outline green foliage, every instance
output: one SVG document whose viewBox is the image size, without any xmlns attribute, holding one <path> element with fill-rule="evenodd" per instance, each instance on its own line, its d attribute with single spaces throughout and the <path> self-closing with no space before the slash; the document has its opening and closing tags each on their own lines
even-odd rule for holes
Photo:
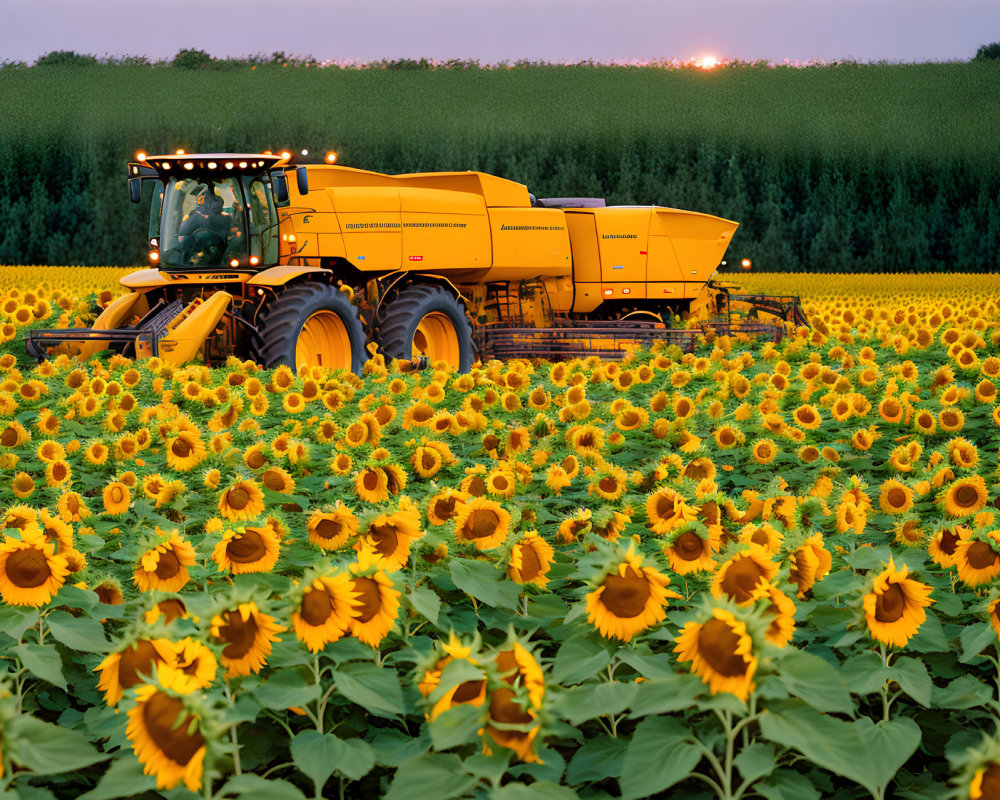
<svg viewBox="0 0 1000 800">
<path fill-rule="evenodd" d="M 975 58 L 977 60 L 985 60 L 1000 59 L 1000 42 L 996 42 L 984 45 L 983 45 L 978 48 Z"/>
<path fill-rule="evenodd" d="M 70 50 L 60 50 L 58 51 L 52 51 L 39 57 L 35 62 L 35 66 L 44 67 L 48 66 L 65 67 L 79 67 L 96 65 L 99 62 L 95 56 L 87 54 L 80 54 Z"/>
<path fill-rule="evenodd" d="M 292 58 L 281 52 L 219 62 L 203 51 L 184 49 L 171 62 L 178 70 L 128 61 L 75 70 L 0 68 L 0 93 L 9 100 L 0 128 L 0 151 L 6 168 L 0 179 L 0 263 L 135 264 L 145 257 L 146 205 L 129 204 L 121 169 L 135 151 L 252 151 L 290 146 L 321 152 L 334 147 L 348 166 L 387 172 L 477 169 L 521 181 L 537 196 L 605 196 L 610 203 L 651 203 L 718 214 L 742 222 L 728 256 L 752 258 L 756 270 L 878 271 L 987 271 L 996 267 L 1000 243 L 1000 145 L 993 132 L 1000 127 L 1000 88 L 989 60 L 947 64 L 875 65 L 848 64 L 797 69 L 742 64 L 718 70 L 527 65 L 485 69 L 475 61 L 433 64 L 425 59 L 375 63 L 360 69 L 316 68 L 313 58 Z"/>
</svg>

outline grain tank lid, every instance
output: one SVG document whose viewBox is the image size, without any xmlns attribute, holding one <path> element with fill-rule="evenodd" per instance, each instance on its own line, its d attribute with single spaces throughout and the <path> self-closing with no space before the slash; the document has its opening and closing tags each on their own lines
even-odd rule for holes
<svg viewBox="0 0 1000 800">
<path fill-rule="evenodd" d="M 537 207 L 565 209 L 584 208 L 601 208 L 606 207 L 606 201 L 602 198 L 576 198 L 564 197 L 562 198 L 536 198 L 533 205 Z"/>
</svg>

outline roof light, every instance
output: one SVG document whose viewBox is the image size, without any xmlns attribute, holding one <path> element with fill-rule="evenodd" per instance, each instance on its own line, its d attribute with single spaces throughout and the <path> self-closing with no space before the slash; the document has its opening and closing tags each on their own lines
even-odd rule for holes
<svg viewBox="0 0 1000 800">
<path fill-rule="evenodd" d="M 238 164 L 241 169 L 245 169 L 247 167 L 247 163 L 246 161 L 242 161 Z"/>
<path fill-rule="evenodd" d="M 251 256 L 249 259 L 249 263 L 254 266 L 258 264 L 259 264 L 260 259 L 256 256 Z"/>
<path fill-rule="evenodd" d="M 216 162 L 212 161 L 210 161 L 207 165 L 209 169 L 215 169 L 217 166 Z"/>
<path fill-rule="evenodd" d="M 291 158 L 293 154 L 289 151 L 285 150 L 286 151 L 282 151 L 281 156 L 282 159 L 287 160 Z"/>
<path fill-rule="evenodd" d="M 226 162 L 225 167 L 228 171 L 229 170 L 233 169 L 234 165 L 234 163 L 230 161 L 231 162 Z"/>
<path fill-rule="evenodd" d="M 184 168 L 187 170 L 192 170 L 194 167 L 194 163 L 189 161 L 184 163 Z"/>
<path fill-rule="evenodd" d="M 335 163 L 337 159 L 337 153 L 333 151 L 328 151 L 326 154 L 325 159 L 327 163 Z"/>
<path fill-rule="evenodd" d="M 139 162 L 145 162 L 147 158 L 147 154 L 143 151 L 138 151 L 135 155 L 135 159 Z"/>
<path fill-rule="evenodd" d="M 239 265 L 239 260 L 235 258 L 233 258 L 230 262 L 230 266 L 234 268 L 238 267 Z"/>
<path fill-rule="evenodd" d="M 186 153 L 184 149 L 180 149 L 176 150 L 175 155 L 185 155 Z"/>
<path fill-rule="evenodd" d="M 158 251 L 153 250 L 149 254 L 149 260 L 154 263 L 158 261 L 160 257 Z"/>
<path fill-rule="evenodd" d="M 750 270 L 752 266 L 752 261 L 748 258 L 744 258 L 741 262 L 742 269 L 746 270 Z"/>
<path fill-rule="evenodd" d="M 309 152 L 307 149 L 302 149 L 301 151 L 301 155 L 304 156 L 308 156 Z"/>
</svg>

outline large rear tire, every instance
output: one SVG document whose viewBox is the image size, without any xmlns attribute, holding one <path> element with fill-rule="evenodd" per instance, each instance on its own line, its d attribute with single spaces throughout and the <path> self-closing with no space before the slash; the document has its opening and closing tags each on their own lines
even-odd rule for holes
<svg viewBox="0 0 1000 800">
<path fill-rule="evenodd" d="M 366 338 L 357 307 L 351 304 L 345 295 L 329 284 L 313 283 L 300 283 L 278 290 L 277 296 L 264 311 L 254 339 L 254 347 L 257 360 L 268 369 L 283 363 L 297 372 L 302 365 L 344 369 L 360 374 L 365 358 L 364 344 Z"/>
<path fill-rule="evenodd" d="M 387 356 L 405 360 L 416 360 L 423 356 L 430 362 L 443 361 L 459 372 L 469 372 L 474 359 L 472 332 L 463 304 L 451 293 L 442 287 L 434 285 L 412 285 L 401 292 L 387 307 L 381 330 L 381 349 Z"/>
</svg>

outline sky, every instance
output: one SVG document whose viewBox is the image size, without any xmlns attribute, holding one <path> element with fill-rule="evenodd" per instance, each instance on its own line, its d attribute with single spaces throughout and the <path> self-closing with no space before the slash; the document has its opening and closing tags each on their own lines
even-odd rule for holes
<svg viewBox="0 0 1000 800">
<path fill-rule="evenodd" d="M 0 61 L 27 61 L 57 49 L 102 56 L 145 55 L 152 59 L 169 58 L 182 48 L 199 48 L 219 57 L 276 52 L 340 61 L 415 58 L 538 61 L 702 59 L 821 61 L 841 60 L 906 62 L 969 60 L 980 45 L 1000 40 L 1000 0 L 364 0 L 85 0 L 0 0 Z"/>
</svg>

